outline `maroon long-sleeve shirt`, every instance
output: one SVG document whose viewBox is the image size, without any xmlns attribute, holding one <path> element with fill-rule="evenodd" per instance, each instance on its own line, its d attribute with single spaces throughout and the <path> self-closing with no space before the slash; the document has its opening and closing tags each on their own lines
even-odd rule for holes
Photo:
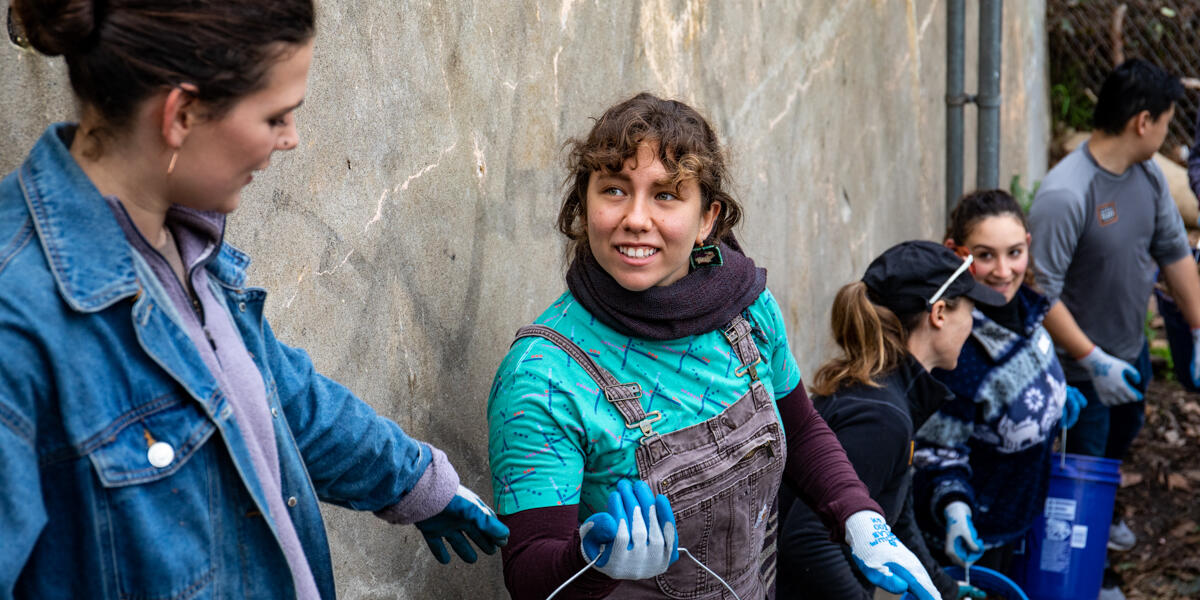
<svg viewBox="0 0 1200 600">
<path fill-rule="evenodd" d="M 837 438 L 817 412 L 801 383 L 790 393 L 777 401 L 787 440 L 787 457 L 783 479 L 820 517 L 837 542 L 845 539 L 844 523 L 849 516 L 861 510 L 882 512 L 856 474 Z M 500 518 L 510 529 L 509 543 L 502 550 L 506 586 L 514 600 L 543 600 L 560 585 L 587 564 L 581 553 L 577 504 L 525 510 Z M 606 598 L 619 583 L 595 569 L 589 569 L 555 598 L 588 600 Z"/>
</svg>

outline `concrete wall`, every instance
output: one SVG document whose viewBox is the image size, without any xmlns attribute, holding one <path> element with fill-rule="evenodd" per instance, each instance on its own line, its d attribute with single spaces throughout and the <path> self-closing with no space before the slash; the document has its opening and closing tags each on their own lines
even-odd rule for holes
<svg viewBox="0 0 1200 600">
<path fill-rule="evenodd" d="M 897 240 L 938 235 L 943 228 L 945 1 L 936 0 L 827 0 L 800 2 L 671 0 L 467 3 L 321 1 L 316 56 L 307 100 L 299 115 L 301 148 L 275 157 L 272 168 L 252 184 L 230 222 L 229 239 L 256 257 L 251 280 L 271 290 L 267 312 L 280 338 L 309 350 L 320 370 L 347 384 L 384 414 L 448 452 L 468 485 L 489 496 L 484 405 L 492 375 L 516 328 L 534 318 L 563 288 L 560 240 L 553 228 L 563 175 L 561 145 L 568 136 L 581 135 L 606 107 L 642 89 L 680 98 L 699 106 L 727 141 L 747 216 L 740 234 L 751 255 L 770 270 L 770 285 L 783 304 L 794 351 L 807 374 L 828 354 L 828 306 L 837 287 L 858 276 L 872 257 Z M 326 512 L 340 594 L 347 598 L 504 598 L 498 557 L 473 566 L 437 566 L 413 528 L 387 526 L 372 516 L 330 507 Z M 1006 3 L 1002 183 L 1018 172 L 1026 182 L 1043 175 L 1048 131 L 1042 0 Z M 74 115 L 62 64 L 3 44 L 0 54 L 0 170 L 12 170 L 46 124 Z M 968 90 L 974 90 L 974 46 L 968 53 Z M 974 8 L 968 15 L 968 44 L 975 44 Z M 973 150 L 967 154 L 967 183 L 973 182 Z M 974 118 L 968 119 L 968 145 L 973 144 Z"/>
</svg>

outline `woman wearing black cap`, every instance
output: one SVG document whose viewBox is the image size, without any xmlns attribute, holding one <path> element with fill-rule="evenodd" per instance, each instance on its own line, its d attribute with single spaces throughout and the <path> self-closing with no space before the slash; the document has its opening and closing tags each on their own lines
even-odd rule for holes
<svg viewBox="0 0 1200 600">
<path fill-rule="evenodd" d="M 813 387 L 815 406 L 842 443 L 860 478 L 886 513 L 886 519 L 904 543 L 922 559 L 944 599 L 955 599 L 965 592 L 932 561 L 912 518 L 910 478 L 913 434 L 948 398 L 950 391 L 928 373 L 934 368 L 954 369 L 960 349 L 971 331 L 974 302 L 998 306 L 1005 302 L 1000 294 L 976 282 L 968 271 L 973 259 L 962 259 L 948 249 L 933 242 L 915 241 L 900 243 L 874 259 L 861 280 L 842 287 L 835 298 L 831 320 L 834 338 L 845 354 L 828 362 L 817 371 Z M 857 577 L 851 565 L 852 557 L 832 541 L 820 521 L 803 502 L 791 505 L 779 538 L 779 598 L 871 599 L 874 589 Z"/>
</svg>

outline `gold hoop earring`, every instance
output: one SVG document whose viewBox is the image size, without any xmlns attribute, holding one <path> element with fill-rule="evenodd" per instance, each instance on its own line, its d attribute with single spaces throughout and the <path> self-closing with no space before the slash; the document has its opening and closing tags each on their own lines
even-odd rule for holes
<svg viewBox="0 0 1200 600">
<path fill-rule="evenodd" d="M 172 174 L 176 164 L 176 160 L 178 156 L 178 151 L 174 151 L 168 165 L 166 173 L 168 176 Z"/>
</svg>

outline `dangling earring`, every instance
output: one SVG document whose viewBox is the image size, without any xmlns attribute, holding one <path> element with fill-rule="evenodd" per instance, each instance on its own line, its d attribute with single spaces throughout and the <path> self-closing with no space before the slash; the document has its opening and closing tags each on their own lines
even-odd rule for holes
<svg viewBox="0 0 1200 600">
<path fill-rule="evenodd" d="M 177 150 L 173 152 L 173 153 L 168 165 L 166 173 L 169 177 L 172 174 L 175 167 L 178 154 Z"/>
<path fill-rule="evenodd" d="M 691 252 L 689 262 L 692 269 L 695 270 L 704 267 L 713 267 L 723 265 L 723 258 L 719 246 L 715 245 L 705 245 L 696 247 Z"/>
</svg>

